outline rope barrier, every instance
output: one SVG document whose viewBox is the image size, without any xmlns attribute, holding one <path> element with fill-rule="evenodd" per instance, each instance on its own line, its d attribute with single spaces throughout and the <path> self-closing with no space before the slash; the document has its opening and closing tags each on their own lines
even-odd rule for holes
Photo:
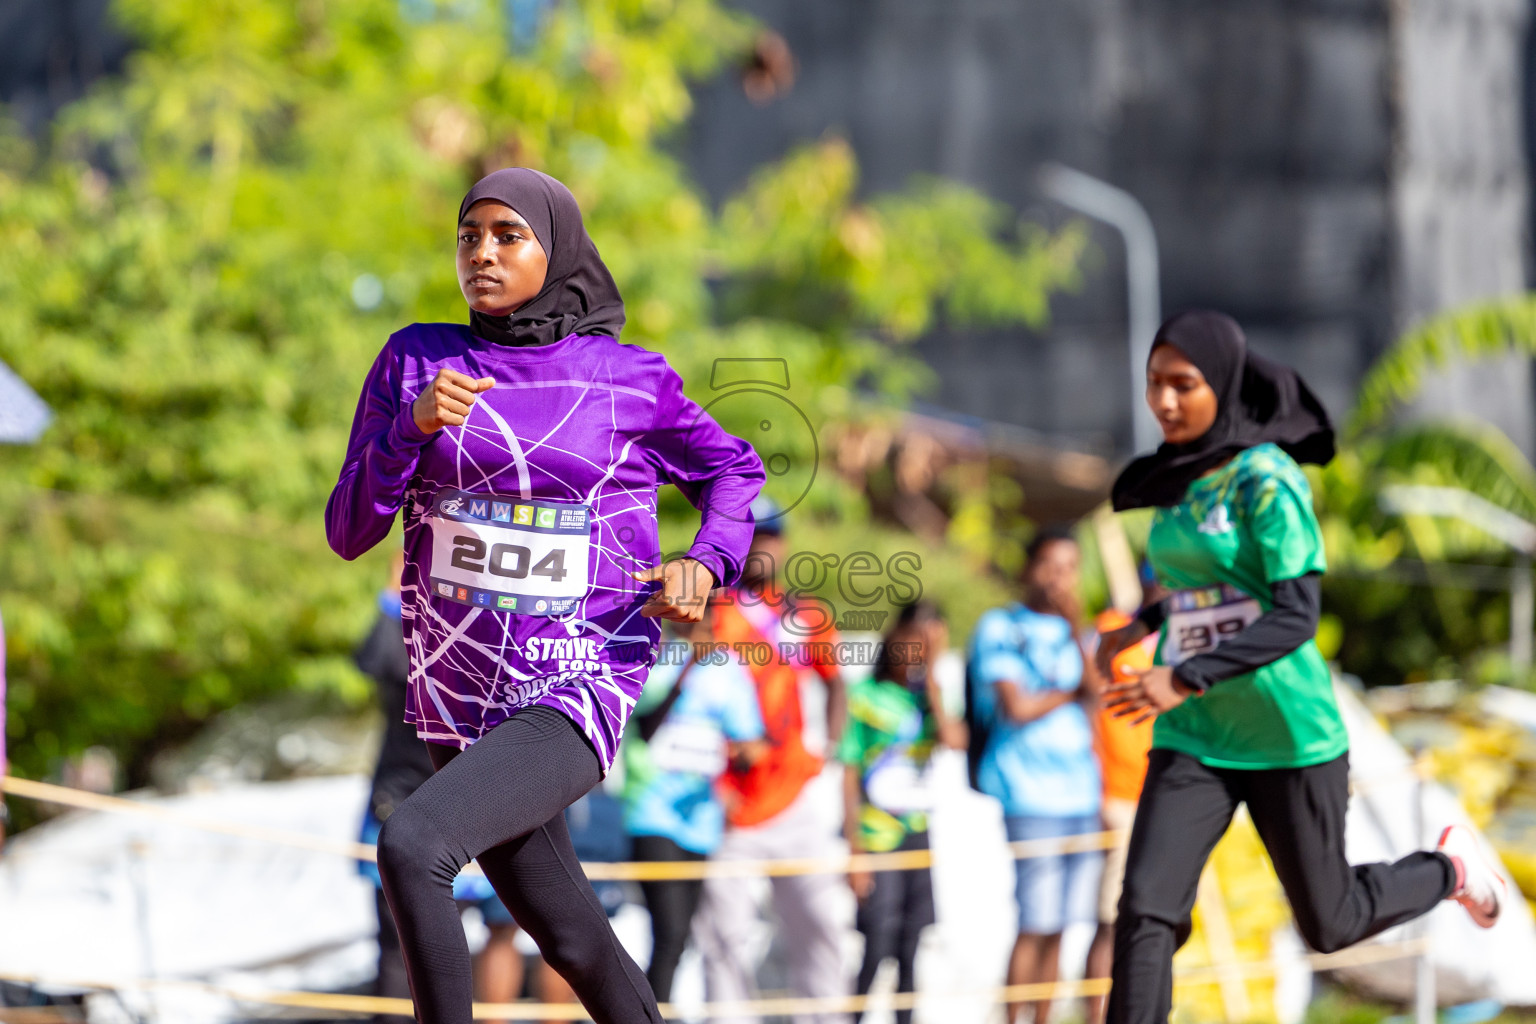
<svg viewBox="0 0 1536 1024">
<path fill-rule="evenodd" d="M 590 880 L 636 881 L 789 876 L 843 873 L 853 870 L 876 871 L 911 870 L 931 867 L 935 860 L 931 850 L 906 851 L 767 860 L 714 860 L 698 862 L 590 862 L 582 865 Z M 333 839 L 299 832 L 211 819 L 148 803 L 5 775 L 0 778 L 0 789 L 20 798 L 102 812 L 134 815 L 198 830 L 369 861 L 377 861 L 377 847 L 365 843 Z M 1124 830 L 1109 830 L 1061 837 L 1018 841 L 1006 845 L 1013 860 L 1110 848 L 1125 842 L 1129 835 Z"/>
<path fill-rule="evenodd" d="M 1110 979 L 1098 978 L 941 992 L 924 992 L 812 998 L 780 997 L 696 1005 L 660 1004 L 665 1018 L 716 1018 L 732 1016 L 786 1016 L 821 1013 L 858 1013 L 870 1008 L 911 1009 L 921 1004 L 986 1001 L 990 1004 L 1039 1001 L 1106 994 Z M 91 980 L 0 972 L 0 981 L 91 990 L 177 990 L 217 996 L 243 1003 L 366 1015 L 393 1014 L 409 1017 L 414 1013 L 410 1000 L 296 991 L 253 992 L 200 982 L 162 979 Z M 1420 939 L 1402 942 L 1364 945 L 1331 954 L 1318 954 L 1174 970 L 1176 988 L 1215 984 L 1234 973 L 1246 979 L 1268 977 L 1293 964 L 1305 964 L 1315 971 L 1334 970 L 1412 958 L 1427 953 L 1427 941 Z M 500 1004 L 474 1003 L 473 1018 L 524 1021 L 589 1019 L 580 1004 L 516 1002 Z"/>
<path fill-rule="evenodd" d="M 875 872 L 931 868 L 935 861 L 932 849 L 883 853 L 840 854 L 832 856 L 767 860 L 712 860 L 688 862 L 590 862 L 582 865 L 589 879 L 595 881 L 658 881 L 838 874 L 856 870 Z M 162 822 L 235 837 L 376 862 L 377 848 L 367 843 L 332 839 L 311 834 L 211 819 L 139 801 L 5 775 L 0 778 L 0 790 L 21 798 L 103 812 L 136 815 Z M 1114 848 L 1128 842 L 1127 830 L 1107 830 L 1059 837 L 1016 841 L 1005 844 L 1013 860 Z M 1424 778 L 1428 769 L 1422 761 L 1407 769 L 1352 780 L 1351 791 L 1356 796 L 1399 781 Z"/>
<path fill-rule="evenodd" d="M 133 815 L 209 832 L 344 856 L 359 860 L 376 861 L 376 848 L 370 844 L 332 839 L 305 833 L 205 818 L 143 802 L 6 775 L 0 778 L 0 790 L 21 798 L 103 812 Z"/>
<path fill-rule="evenodd" d="M 705 1018 L 859 1012 L 871 1006 L 908 1010 L 922 1002 L 1022 1002 L 1105 994 L 1109 979 L 1085 979 L 942 993 L 928 992 L 815 998 L 782 997 L 690 1007 L 662 1005 L 663 1015 Z M 221 821 L 138 801 L 8 776 L 0 777 L 0 790 L 21 798 L 103 812 L 134 815 L 207 832 L 371 861 L 377 857 L 375 846 L 285 830 Z M 676 862 L 595 863 L 582 865 L 593 880 L 662 880 L 839 873 L 851 870 L 906 870 L 930 867 L 934 859 L 930 850 L 813 858 Z M 251 992 L 199 982 L 162 979 L 132 979 L 113 982 L 0 972 L 0 980 L 92 990 L 183 990 L 218 996 L 237 1002 L 355 1014 L 412 1014 L 409 1000 L 296 991 Z M 1315 970 L 1330 970 L 1421 956 L 1428 944 L 1420 939 L 1407 942 L 1361 946 L 1334 954 L 1312 954 L 1287 961 L 1307 964 Z M 1110 830 L 1006 844 L 1014 859 L 1107 848 L 1126 842 L 1125 831 Z M 1273 975 L 1284 965 L 1279 960 L 1259 960 L 1180 969 L 1175 972 L 1175 986 L 1207 985 Z M 520 1003 L 475 1005 L 474 1018 L 522 1021 L 588 1019 L 580 1004 Z M 1422 765 L 1409 772 L 1378 776 L 1355 785 L 1356 793 L 1399 778 L 1422 776 Z"/>
</svg>

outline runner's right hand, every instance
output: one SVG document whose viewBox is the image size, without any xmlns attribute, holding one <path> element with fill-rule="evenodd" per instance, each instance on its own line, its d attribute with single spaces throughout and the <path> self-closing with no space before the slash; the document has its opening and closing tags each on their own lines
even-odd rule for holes
<svg viewBox="0 0 1536 1024">
<path fill-rule="evenodd" d="M 1150 631 L 1144 622 L 1137 619 L 1123 627 L 1101 635 L 1095 656 L 1095 663 L 1100 673 L 1106 681 L 1113 681 L 1112 664 L 1114 657 L 1124 650 L 1141 641 Z"/>
<path fill-rule="evenodd" d="M 441 368 L 427 388 L 422 391 L 413 404 L 412 411 L 415 424 L 424 434 L 430 434 L 444 427 L 464 424 L 478 394 L 493 388 L 494 380 L 488 377 L 476 380 L 452 369 Z"/>
</svg>

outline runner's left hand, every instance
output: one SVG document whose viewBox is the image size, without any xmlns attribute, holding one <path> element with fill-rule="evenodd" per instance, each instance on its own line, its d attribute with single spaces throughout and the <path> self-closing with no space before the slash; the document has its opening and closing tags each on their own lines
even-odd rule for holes
<svg viewBox="0 0 1536 1024">
<path fill-rule="evenodd" d="M 1170 711 L 1183 703 L 1191 691 L 1175 677 L 1169 666 L 1156 666 L 1146 670 L 1131 672 L 1129 682 L 1108 687 L 1103 692 L 1102 703 L 1106 708 L 1113 709 L 1115 718 L 1137 715 L 1132 724 L 1138 725 L 1160 714 Z"/>
<path fill-rule="evenodd" d="M 698 622 L 703 618 L 707 599 L 716 582 L 710 570 L 698 561 L 687 557 L 672 560 L 646 570 L 630 573 L 634 579 L 641 582 L 661 581 L 662 587 L 652 594 L 641 610 L 641 615 L 683 622 Z"/>
</svg>

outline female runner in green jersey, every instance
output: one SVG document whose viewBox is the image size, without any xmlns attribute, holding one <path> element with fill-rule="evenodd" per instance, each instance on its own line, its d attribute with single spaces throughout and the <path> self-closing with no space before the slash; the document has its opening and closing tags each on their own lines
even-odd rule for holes
<svg viewBox="0 0 1536 1024">
<path fill-rule="evenodd" d="M 1309 485 L 1297 462 L 1327 463 L 1334 453 L 1333 434 L 1326 413 L 1296 373 L 1248 351 L 1239 325 L 1223 314 L 1198 311 L 1176 315 L 1159 329 L 1148 361 L 1147 400 L 1163 429 L 1165 444 L 1127 467 L 1113 488 L 1115 509 L 1155 507 L 1147 557 L 1170 596 L 1103 640 L 1097 654 L 1102 669 L 1122 648 L 1161 628 L 1158 664 L 1130 682 L 1106 689 L 1103 701 L 1123 716 L 1157 717 L 1149 769 L 1133 828 L 1116 929 L 1108 1023 L 1166 1022 L 1171 1007 L 1173 954 L 1188 936 L 1199 875 L 1240 803 L 1246 803 L 1307 943 L 1320 952 L 1334 951 L 1425 913 L 1445 898 L 1456 899 L 1486 928 L 1498 918 L 1504 883 L 1468 829 L 1447 828 L 1435 852 L 1416 852 L 1392 864 L 1350 865 L 1345 858 L 1345 815 L 1349 793 L 1348 738 L 1334 698 L 1330 671 L 1314 644 L 1325 558 Z"/>
</svg>

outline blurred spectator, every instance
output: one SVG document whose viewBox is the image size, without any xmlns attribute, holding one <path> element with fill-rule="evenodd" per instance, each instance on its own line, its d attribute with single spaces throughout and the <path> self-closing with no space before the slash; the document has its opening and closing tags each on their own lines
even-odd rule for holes
<svg viewBox="0 0 1536 1024">
<path fill-rule="evenodd" d="M 712 647 L 713 605 L 700 622 L 669 624 L 689 648 L 686 657 L 665 656 L 650 674 L 627 730 L 623 749 L 625 777 L 625 826 L 633 839 L 635 860 L 648 862 L 701 862 L 719 846 L 724 830 L 724 809 L 714 790 L 717 780 L 731 763 L 745 768 L 763 754 L 763 726 L 752 677 L 734 655 Z M 703 879 L 643 881 L 640 886 L 650 913 L 653 943 L 647 977 L 658 1000 L 670 1001 L 673 980 L 703 889 Z"/>
<path fill-rule="evenodd" d="M 804 744 L 800 688 L 803 675 L 815 673 L 827 687 L 827 743 L 835 744 L 841 732 L 845 699 L 833 652 L 837 639 L 830 610 L 814 600 L 798 600 L 781 588 L 778 580 L 786 552 L 782 512 L 770 498 L 753 501 L 754 538 L 739 587 L 719 592 L 713 634 L 733 652 L 756 651 L 759 657 L 748 657 L 764 723 L 767 748 L 763 757 L 747 769 L 731 768 L 721 780 L 730 826 L 715 856 L 719 859 L 766 859 L 837 856 L 841 845 L 807 793 L 808 784 L 819 775 L 824 762 Z M 833 997 L 845 994 L 838 903 L 841 880 L 830 874 L 770 878 L 794 996 Z M 753 888 L 736 879 L 707 879 L 693 933 L 704 960 L 707 997 L 714 1002 L 752 999 L 755 991 L 751 940 L 758 909 Z M 845 1021 L 845 1014 L 796 1015 L 797 1024 Z M 725 1017 L 725 1024 L 752 1018 Z"/>
<path fill-rule="evenodd" d="M 1094 712 L 1095 744 L 1103 778 L 1102 826 L 1105 830 L 1122 831 L 1128 839 L 1146 773 L 1152 740 L 1153 720 L 1134 725 L 1132 716 L 1115 717 L 1112 710 L 1101 707 Z M 1126 861 L 1126 846 L 1124 840 L 1106 850 L 1099 893 L 1098 928 L 1088 955 L 1086 977 L 1109 978 L 1112 964 L 1114 929 Z M 1160 635 L 1154 633 L 1118 654 L 1112 662 L 1113 682 L 1121 683 L 1132 677 L 1130 673 L 1151 667 Z M 1129 624 L 1132 617 L 1111 608 L 1100 614 L 1094 623 L 1098 636 Z M 1099 995 L 1088 998 L 1087 1024 L 1102 1024 L 1108 996 Z M 1160 599 L 1160 593 L 1148 588 L 1145 599 L 1149 602 Z"/>
<path fill-rule="evenodd" d="M 989 727 L 978 770 L 978 788 L 1002 802 L 1009 842 L 1041 840 L 1100 831 L 1101 782 L 1085 700 L 1096 697 L 1098 677 L 1083 652 L 1080 636 L 1079 549 L 1070 532 L 1049 528 L 1038 533 L 1028 548 L 1024 577 L 1024 603 L 987 611 L 977 623 L 971 655 L 971 694 L 975 716 Z M 1009 985 L 1054 982 L 1059 978 L 1060 938 L 1067 924 L 1095 920 L 1102 853 L 1090 850 L 1016 859 L 1017 937 L 1006 973 Z M 1048 1020 L 1050 1000 L 1031 1003 L 1036 1024 Z M 1016 1020 L 1018 1005 L 1008 1007 L 1008 1021 Z"/>
<path fill-rule="evenodd" d="M 964 748 L 964 726 L 947 715 L 932 667 L 947 646 L 947 629 L 938 608 L 927 601 L 903 606 L 882 646 L 870 678 L 853 686 L 848 693 L 848 721 L 835 755 L 844 765 L 845 834 L 852 852 L 883 853 L 929 849 L 928 812 L 933 805 L 928 773 L 935 744 Z M 866 996 L 881 964 L 890 956 L 898 961 L 898 992 L 915 992 L 915 959 L 922 930 L 936 920 L 931 868 L 906 870 L 850 871 L 849 882 L 859 902 L 857 926 L 866 941 L 855 993 Z M 911 1024 L 912 1009 L 895 1010 L 897 1024 Z"/>
<path fill-rule="evenodd" d="M 361 838 L 364 843 L 376 843 L 383 821 L 434 771 L 424 743 L 404 717 L 408 679 L 408 665 L 402 625 L 399 580 L 404 557 L 397 554 L 392 564 L 389 587 L 379 594 L 379 616 L 354 657 L 359 668 L 375 681 L 377 695 L 384 718 L 383 736 L 365 812 Z M 376 863 L 363 860 L 358 869 L 374 882 L 378 925 L 379 959 L 374 994 L 382 998 L 411 998 L 398 934 L 383 892 Z M 379 1015 L 376 1020 L 390 1024 L 409 1024 L 411 1018 L 395 1015 Z"/>
</svg>

